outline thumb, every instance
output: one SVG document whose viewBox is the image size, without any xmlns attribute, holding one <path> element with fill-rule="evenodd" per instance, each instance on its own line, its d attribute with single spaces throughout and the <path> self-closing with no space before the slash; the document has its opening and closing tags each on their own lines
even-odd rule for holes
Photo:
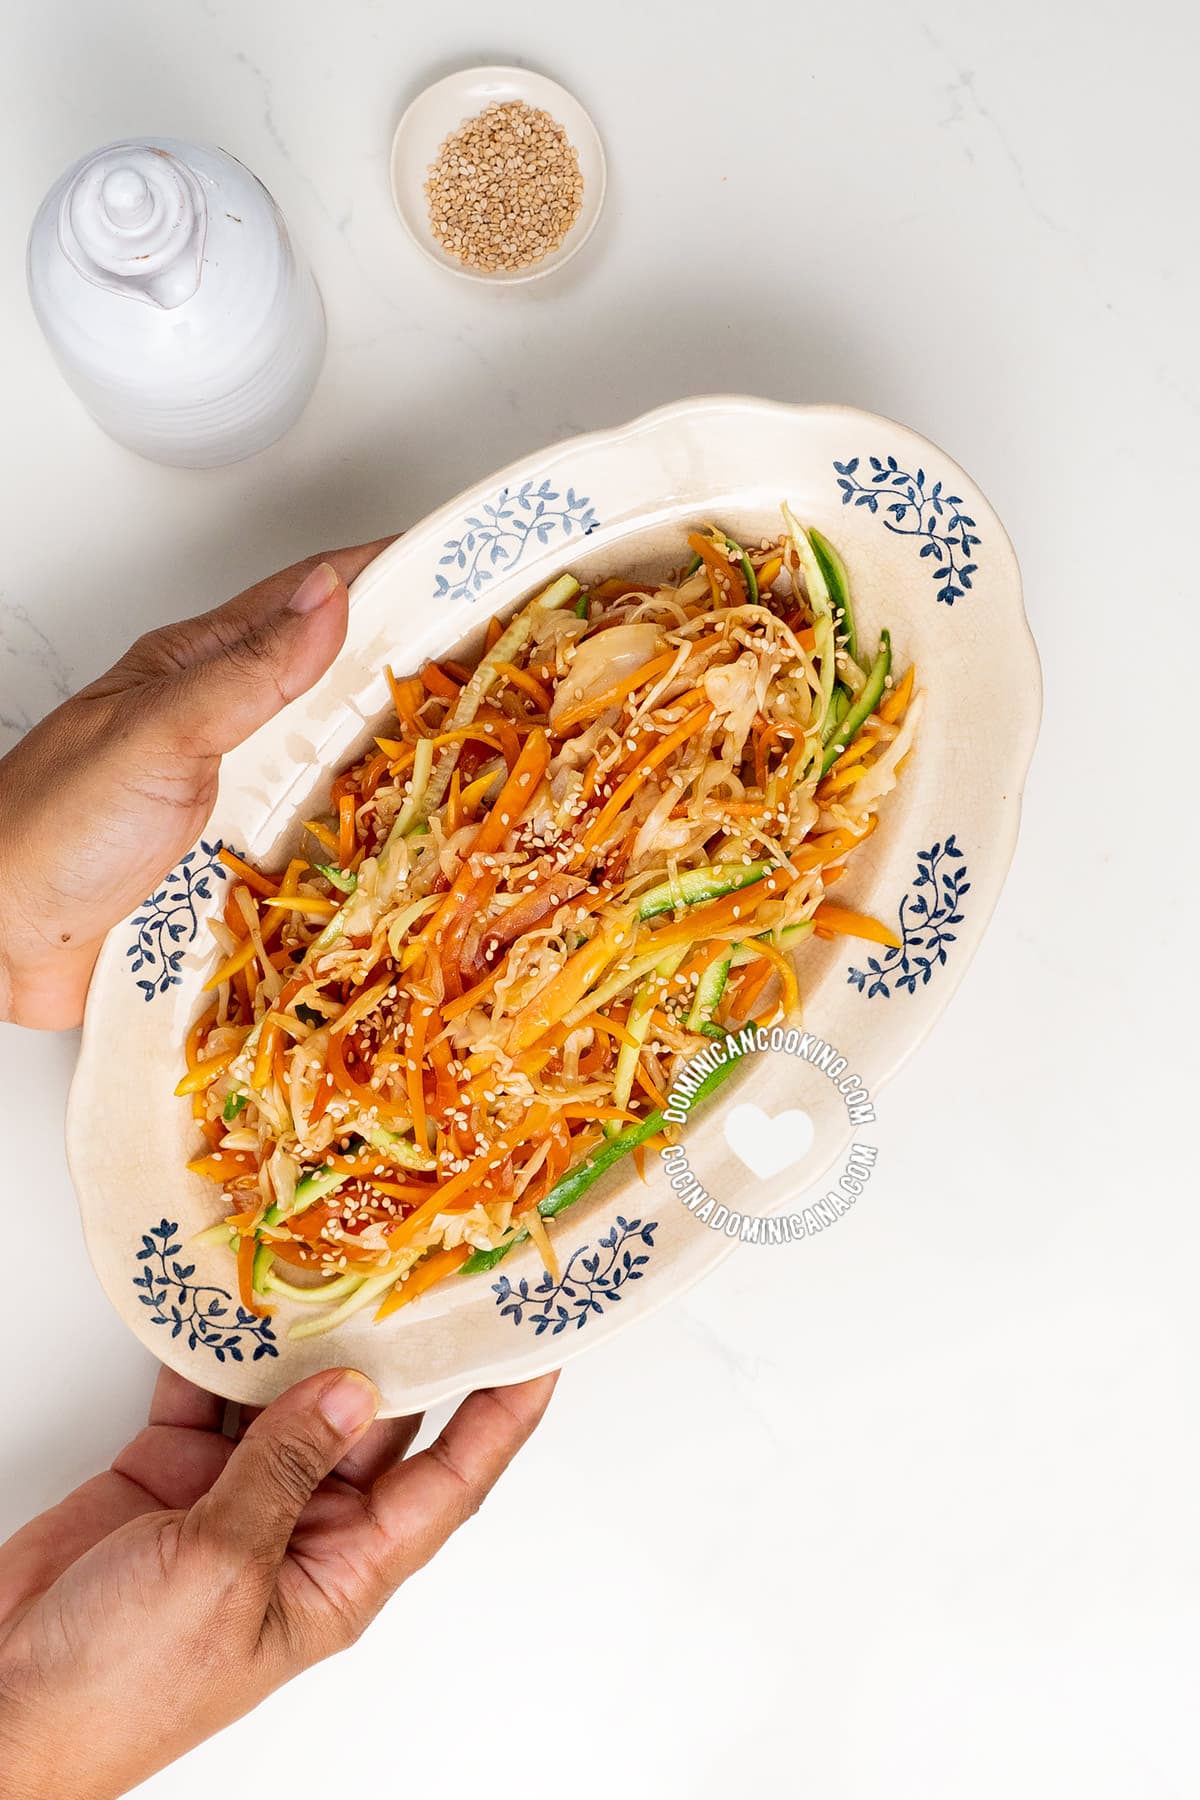
<svg viewBox="0 0 1200 1800">
<path fill-rule="evenodd" d="M 193 1521 L 204 1536 L 217 1541 L 241 1563 L 275 1567 L 282 1560 L 294 1529 L 314 1491 L 369 1426 L 380 1405 L 380 1393 L 367 1377 L 352 1369 L 326 1371 L 303 1380 L 273 1402 L 255 1419 L 210 1490 L 193 1508 Z"/>
<path fill-rule="evenodd" d="M 154 688 L 148 723 L 166 731 L 173 748 L 195 755 L 214 756 L 233 748 L 315 682 L 333 660 L 344 639 L 348 616 L 348 592 L 344 580 L 329 562 L 322 561 L 285 587 L 279 579 L 263 582 L 208 613 L 150 633 L 135 646 L 118 670 L 123 676 L 149 676 Z"/>
</svg>

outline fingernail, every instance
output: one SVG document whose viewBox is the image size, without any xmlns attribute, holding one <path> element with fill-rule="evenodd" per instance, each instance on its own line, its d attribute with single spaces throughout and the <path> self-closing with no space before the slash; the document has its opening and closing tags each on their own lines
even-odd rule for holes
<svg viewBox="0 0 1200 1800">
<path fill-rule="evenodd" d="M 339 584 L 339 577 L 330 564 L 323 562 L 308 574 L 293 595 L 289 603 L 289 609 L 299 613 L 309 613 L 315 611 L 329 599 Z"/>
<path fill-rule="evenodd" d="M 319 1394 L 318 1407 L 328 1424 L 341 1437 L 351 1437 L 373 1419 L 381 1403 L 381 1396 L 373 1382 L 357 1371 L 347 1370 Z"/>
</svg>

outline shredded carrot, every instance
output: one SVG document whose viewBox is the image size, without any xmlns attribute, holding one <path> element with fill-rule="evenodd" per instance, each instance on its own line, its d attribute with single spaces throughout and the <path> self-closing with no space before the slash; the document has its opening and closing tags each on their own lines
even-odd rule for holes
<svg viewBox="0 0 1200 1800">
<path fill-rule="evenodd" d="M 422 735 L 422 730 L 417 714 L 417 709 L 425 699 L 424 686 L 419 678 L 398 679 L 388 667 L 386 673 L 393 703 L 398 719 L 416 736 Z"/>
<path fill-rule="evenodd" d="M 679 920 L 668 919 L 668 923 L 645 933 L 640 947 L 665 949 L 683 942 L 698 941 L 718 933 L 727 933 L 745 925 L 748 918 L 767 900 L 777 897 L 788 888 L 795 877 L 785 865 L 764 879 L 711 902 L 689 908 Z"/>
<path fill-rule="evenodd" d="M 890 928 L 870 916 L 822 900 L 813 915 L 814 923 L 818 930 L 839 935 L 846 935 L 878 943 L 893 948 L 900 948 L 901 941 Z"/>
<path fill-rule="evenodd" d="M 799 1010 L 799 992 L 795 970 L 790 957 L 768 941 L 758 939 L 754 946 L 756 952 L 779 977 L 784 1017 L 791 1017 Z"/>
<path fill-rule="evenodd" d="M 474 1007 L 482 1002 L 493 989 L 502 969 L 498 966 L 473 987 L 464 991 L 461 996 L 447 1003 L 443 1008 L 443 1018 L 448 1021 L 462 1017 Z"/>
<path fill-rule="evenodd" d="M 451 835 L 460 829 L 465 821 L 465 810 L 463 806 L 461 790 L 460 770 L 456 767 L 452 774 L 446 802 L 446 830 Z"/>
<path fill-rule="evenodd" d="M 416 1298 L 464 1263 L 472 1253 L 473 1245 L 463 1244 L 450 1249 L 442 1249 L 428 1252 L 391 1291 L 374 1314 L 375 1322 L 381 1321 Z"/>
<path fill-rule="evenodd" d="M 194 1069 L 199 1061 L 199 1047 L 215 1023 L 217 1015 L 217 1008 L 215 1004 L 194 1021 L 185 1039 L 185 1055 L 189 1069 Z"/>
<path fill-rule="evenodd" d="M 622 1024 L 597 1012 L 591 1012 L 578 1022 L 578 1029 L 589 1028 L 605 1034 L 613 1040 L 631 1049 L 640 1049 L 639 1043 Z M 724 950 L 724 945 L 718 948 Z"/>
<path fill-rule="evenodd" d="M 538 727 L 527 737 L 515 766 L 473 841 L 470 850 L 471 855 L 496 851 L 524 816 L 535 794 L 549 761 L 549 747 L 545 731 Z"/>
<path fill-rule="evenodd" d="M 712 703 L 706 702 L 682 720 L 680 725 L 639 762 L 614 791 L 586 832 L 580 848 L 584 851 L 593 848 L 607 833 L 614 819 L 648 775 L 704 725 L 713 712 Z"/>
<path fill-rule="evenodd" d="M 913 688 L 915 677 L 915 665 L 910 665 L 901 681 L 889 694 L 878 709 L 879 717 L 887 724 L 897 724 L 906 710 Z"/>
<path fill-rule="evenodd" d="M 709 574 L 711 589 L 715 605 L 744 604 L 748 597 L 744 577 L 739 565 L 724 548 L 725 539 L 692 532 L 687 539 L 689 547 L 700 556 Z"/>
<path fill-rule="evenodd" d="M 342 795 L 338 801 L 338 852 L 340 865 L 344 868 L 352 857 L 355 845 L 355 802 L 351 795 Z"/>
<path fill-rule="evenodd" d="M 337 855 L 339 850 L 338 840 L 332 832 L 322 823 L 318 821 L 306 821 L 303 828 L 311 833 L 331 855 Z"/>
<path fill-rule="evenodd" d="M 245 940 L 248 934 L 248 927 L 244 918 L 239 898 L 245 885 L 236 881 L 229 891 L 222 912 L 222 917 L 226 926 L 238 941 Z"/>
<path fill-rule="evenodd" d="M 206 1155 L 189 1161 L 186 1165 L 189 1171 L 212 1181 L 223 1183 L 237 1175 L 254 1174 L 256 1167 L 254 1158 L 243 1152 L 226 1151 L 217 1149 Z"/>
<path fill-rule="evenodd" d="M 509 1038 L 510 1054 L 527 1049 L 560 1021 L 596 981 L 615 953 L 631 937 L 631 927 L 624 927 L 600 932 L 574 952 L 559 971 L 516 1016 Z"/>
<path fill-rule="evenodd" d="M 635 1079 L 651 1099 L 657 1108 L 665 1110 L 668 1103 L 667 1098 L 653 1081 L 643 1065 L 640 1061 L 635 1070 Z"/>
<path fill-rule="evenodd" d="M 420 1149 L 428 1143 L 428 1131 L 423 1076 L 423 1055 L 427 1034 L 435 1009 L 429 1005 L 414 1003 L 409 1019 L 405 1052 L 406 1081 L 414 1141 Z"/>
<path fill-rule="evenodd" d="M 441 1183 L 428 1199 L 388 1234 L 389 1246 L 394 1249 L 411 1243 L 440 1210 L 462 1210 L 461 1203 L 478 1185 L 489 1170 L 499 1169 L 507 1157 L 520 1146 L 539 1137 L 549 1122 L 550 1107 L 543 1102 L 535 1101 L 520 1124 L 494 1138 L 486 1150 L 472 1159 L 468 1167 Z"/>
<path fill-rule="evenodd" d="M 278 891 L 278 883 L 263 875 L 226 846 L 222 846 L 218 853 L 218 858 L 225 866 L 238 875 L 242 882 L 254 892 L 263 897 L 273 895 Z"/>
<path fill-rule="evenodd" d="M 585 720 L 619 703 L 638 688 L 648 684 L 671 667 L 677 655 L 676 650 L 670 650 L 652 659 L 637 670 L 602 692 L 562 712 L 555 722 L 555 732 L 559 736 Z"/>
<path fill-rule="evenodd" d="M 194 1093 L 211 1086 L 236 1058 L 240 1051 L 239 1046 L 198 1062 L 180 1081 L 173 1091 L 178 1098 Z"/>
<path fill-rule="evenodd" d="M 500 674 L 513 685 L 528 694 L 540 711 L 548 714 L 553 703 L 552 696 L 541 683 L 531 673 L 508 662 L 501 661 L 495 665 Z"/>
<path fill-rule="evenodd" d="M 250 1084 L 259 1092 L 265 1091 L 271 1075 L 274 1046 L 279 1033 L 279 1027 L 276 1021 L 268 1015 L 263 1024 L 258 1043 Z"/>
<path fill-rule="evenodd" d="M 420 680 L 427 691 L 432 695 L 452 702 L 458 699 L 461 684 L 454 682 L 439 666 L 436 661 L 428 661 L 420 671 Z"/>
<path fill-rule="evenodd" d="M 494 615 L 488 623 L 485 639 L 485 647 L 487 651 L 493 649 L 503 632 L 504 628 L 502 621 Z"/>
<path fill-rule="evenodd" d="M 263 905 L 318 918 L 329 919 L 338 909 L 330 901 L 316 896 L 278 895 L 265 899 Z"/>
</svg>

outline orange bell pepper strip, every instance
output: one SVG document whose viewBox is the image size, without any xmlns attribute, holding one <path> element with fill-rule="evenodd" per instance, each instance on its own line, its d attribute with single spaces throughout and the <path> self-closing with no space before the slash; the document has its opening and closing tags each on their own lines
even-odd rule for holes
<svg viewBox="0 0 1200 1800">
<path fill-rule="evenodd" d="M 265 899 L 263 904 L 274 909 L 327 920 L 338 910 L 331 902 L 321 897 L 279 894 Z"/>
<path fill-rule="evenodd" d="M 451 836 L 461 828 L 465 821 L 466 817 L 462 799 L 460 771 L 456 766 L 452 774 L 446 801 L 446 831 Z"/>
<path fill-rule="evenodd" d="M 813 914 L 813 921 L 817 929 L 839 935 L 846 935 L 881 944 L 890 948 L 901 948 L 901 940 L 883 923 L 867 915 L 822 900 Z"/>
</svg>

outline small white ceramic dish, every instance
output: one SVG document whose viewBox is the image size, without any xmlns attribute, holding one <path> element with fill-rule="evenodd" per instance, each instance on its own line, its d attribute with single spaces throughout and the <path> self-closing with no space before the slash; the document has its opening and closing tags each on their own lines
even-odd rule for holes
<svg viewBox="0 0 1200 1800">
<path fill-rule="evenodd" d="M 289 1340 L 295 1306 L 262 1323 L 239 1311 L 230 1254 L 190 1242 L 221 1215 L 219 1191 L 184 1168 L 199 1146 L 189 1104 L 172 1093 L 214 953 L 205 921 L 224 904 L 222 841 L 276 867 L 299 843 L 299 822 L 325 806 L 331 776 L 360 754 L 390 709 L 384 664 L 413 671 L 429 656 L 478 651 L 487 624 L 561 572 L 662 574 L 685 559 L 684 533 L 699 521 L 717 521 L 744 543 L 779 534 L 781 498 L 836 543 L 846 563 L 863 642 L 890 627 L 898 672 L 914 662 L 926 707 L 914 752 L 872 838 L 855 856 L 836 897 L 893 925 L 902 947 L 809 939 L 797 955 L 806 1030 L 838 1049 L 873 1099 L 944 1008 L 982 935 L 1011 858 L 1041 705 L 1038 661 L 1024 618 L 1016 560 L 1000 522 L 974 484 L 939 448 L 894 422 L 845 408 L 788 406 L 741 398 L 694 399 L 531 455 L 450 502 L 388 548 L 355 583 L 346 648 L 326 677 L 223 761 L 217 805 L 201 842 L 103 946 L 92 984 L 68 1120 L 68 1151 L 91 1255 L 112 1302 L 148 1348 L 184 1374 L 233 1398 L 258 1404 L 314 1368 L 354 1362 L 379 1383 L 388 1412 L 414 1411 L 483 1383 L 507 1383 L 548 1369 L 689 1286 L 735 1246 L 681 1202 L 663 1162 L 651 1158 L 644 1186 L 626 1161 L 553 1222 L 563 1279 L 552 1280 L 527 1242 L 489 1274 L 452 1277 L 379 1327 L 359 1313 L 325 1338 Z M 750 1060 L 683 1132 L 693 1174 L 729 1212 L 773 1221 L 820 1202 L 815 1183 L 871 1131 L 828 1078 L 794 1055 L 766 1053 Z M 751 1168 L 777 1162 L 779 1115 L 800 1105 L 810 1121 L 795 1154 L 757 1180 Z M 759 1244 L 742 1255 L 797 1256 L 796 1243 Z M 797 1304 L 810 1271 L 811 1247 L 797 1265 Z"/>
<path fill-rule="evenodd" d="M 517 67 L 491 66 L 457 71 L 425 89 L 406 109 L 395 132 L 391 155 L 391 189 L 399 218 L 416 245 L 435 263 L 457 275 L 478 282 L 512 285 L 539 279 L 562 268 L 581 249 L 594 228 L 603 205 L 606 185 L 606 167 L 602 143 L 591 117 L 569 92 L 549 78 Z M 443 249 L 431 230 L 425 187 L 429 169 L 447 135 L 489 106 L 518 100 L 547 112 L 563 127 L 577 154 L 583 181 L 583 198 L 579 217 L 555 250 L 530 267 L 512 271 L 484 271 L 472 268 Z"/>
</svg>

